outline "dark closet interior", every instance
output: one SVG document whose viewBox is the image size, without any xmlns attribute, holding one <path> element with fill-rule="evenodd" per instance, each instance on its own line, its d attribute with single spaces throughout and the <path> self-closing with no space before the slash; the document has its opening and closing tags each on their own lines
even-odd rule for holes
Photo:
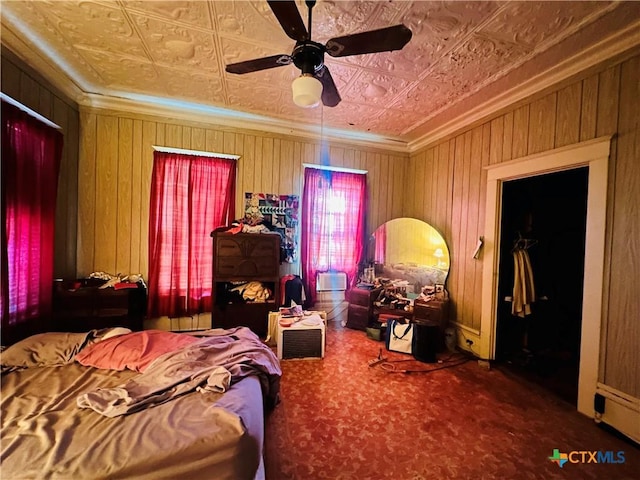
<svg viewBox="0 0 640 480">
<path fill-rule="evenodd" d="M 542 385 L 573 404 L 577 404 L 578 376 L 582 314 L 588 175 L 588 167 L 583 167 L 564 171 L 509 181 L 503 183 L 500 252 L 499 301 L 496 338 L 496 360 L 510 370 Z M 513 312 L 514 280 L 522 277 L 522 268 L 513 266 L 517 259 L 516 250 L 525 250 L 530 262 L 535 292 L 534 299 L 530 306 L 530 314 L 519 315 Z"/>
</svg>

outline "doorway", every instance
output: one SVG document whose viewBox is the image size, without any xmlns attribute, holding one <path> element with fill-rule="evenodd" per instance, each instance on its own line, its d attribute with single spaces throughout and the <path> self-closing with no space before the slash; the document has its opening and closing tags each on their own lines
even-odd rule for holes
<svg viewBox="0 0 640 480">
<path fill-rule="evenodd" d="M 577 410 L 590 418 L 594 417 L 594 396 L 597 390 L 600 358 L 600 346 L 605 283 L 605 239 L 607 203 L 608 167 L 611 142 L 611 137 L 607 136 L 543 152 L 487 167 L 485 233 L 483 238 L 482 263 L 482 290 L 480 342 L 480 354 L 482 358 L 495 359 L 498 300 L 498 284 L 502 187 L 504 183 L 513 180 L 586 166 L 588 170 L 588 189 L 584 273 L 583 299 Z"/>
<path fill-rule="evenodd" d="M 502 213 L 500 221 L 500 241 L 497 320 L 496 331 L 496 360 L 513 372 L 541 385 L 573 405 L 577 405 L 583 297 L 585 244 L 589 171 L 586 166 L 569 170 L 507 181 L 502 186 Z M 533 297 L 530 307 L 519 312 L 514 301 L 514 280 L 516 276 L 514 261 L 521 254 L 526 255 L 531 265 Z"/>
</svg>

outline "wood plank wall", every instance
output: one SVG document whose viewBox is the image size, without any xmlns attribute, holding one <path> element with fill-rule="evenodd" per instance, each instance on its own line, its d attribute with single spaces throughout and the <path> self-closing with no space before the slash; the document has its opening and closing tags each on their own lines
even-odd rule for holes
<svg viewBox="0 0 640 480">
<path fill-rule="evenodd" d="M 236 217 L 241 218 L 244 210 L 244 192 L 253 192 L 300 195 L 302 191 L 304 164 L 320 164 L 320 144 L 312 140 L 182 121 L 162 119 L 119 112 L 81 108 L 81 126 L 80 143 L 77 272 L 81 277 L 97 270 L 112 273 L 142 273 L 146 278 L 148 271 L 148 247 L 149 195 L 154 145 L 168 147 L 238 155 Z M 334 143 L 328 146 L 330 165 L 368 171 L 369 188 L 368 229 L 370 234 L 381 223 L 401 215 L 403 188 L 409 154 L 398 154 Z M 299 263 L 282 265 L 281 274 L 300 273 Z"/>
<path fill-rule="evenodd" d="M 606 267 L 606 282 L 602 352 L 603 365 L 600 381 L 640 399 L 640 305 L 638 294 L 640 287 L 640 217 L 637 206 L 640 202 L 640 110 L 637 105 L 640 94 L 640 57 L 635 57 L 536 97 L 506 110 L 478 125 L 465 129 L 438 143 L 427 147 L 411 155 L 409 168 L 413 173 L 407 176 L 407 195 L 404 199 L 403 215 L 424 219 L 444 234 L 451 252 L 451 269 L 447 286 L 452 299 L 455 321 L 475 331 L 480 330 L 480 315 L 481 261 L 471 258 L 475 247 L 484 230 L 486 173 L 481 167 L 607 135 L 614 135 L 610 162 Z"/>
<path fill-rule="evenodd" d="M 29 68 L 10 51 L 2 47 L 1 58 L 1 86 L 2 92 L 19 102 L 37 112 L 60 127 L 64 137 L 64 141 L 59 178 L 56 211 L 54 277 L 73 277 L 76 271 L 77 207 L 78 181 L 77 173 L 78 163 L 78 153 L 79 117 L 77 105 L 65 95 L 55 89 L 36 72 Z"/>
</svg>

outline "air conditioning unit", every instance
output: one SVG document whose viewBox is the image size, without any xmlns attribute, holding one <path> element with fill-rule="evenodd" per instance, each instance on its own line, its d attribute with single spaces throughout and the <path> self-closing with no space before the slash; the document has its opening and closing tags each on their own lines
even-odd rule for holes
<svg viewBox="0 0 640 480">
<path fill-rule="evenodd" d="M 345 291 L 347 288 L 347 275 L 343 272 L 327 272 L 323 273 L 318 273 L 317 280 L 316 290 L 320 292 L 321 291 Z"/>
<path fill-rule="evenodd" d="M 325 326 L 323 321 L 315 325 L 305 325 L 304 320 L 296 323 L 289 327 L 278 326 L 277 355 L 279 359 L 301 359 L 324 358 L 326 337 L 325 336 Z"/>
</svg>

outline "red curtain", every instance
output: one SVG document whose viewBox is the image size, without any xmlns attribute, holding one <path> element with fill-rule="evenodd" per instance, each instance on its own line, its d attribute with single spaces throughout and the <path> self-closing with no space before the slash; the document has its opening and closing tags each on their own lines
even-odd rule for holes
<svg viewBox="0 0 640 480">
<path fill-rule="evenodd" d="M 353 286 L 357 280 L 358 266 L 364 252 L 366 205 L 366 175 L 362 174 L 311 168 L 305 169 L 302 208 L 301 257 L 303 279 L 307 286 L 310 304 L 313 305 L 317 299 L 316 286 L 317 273 L 331 271 L 346 272 L 348 285 Z"/>
<path fill-rule="evenodd" d="M 235 217 L 235 186 L 236 164 L 235 160 L 172 153 L 154 152 L 154 160 L 151 190 L 149 235 L 149 293 L 148 314 L 152 317 L 165 316 L 176 317 L 211 311 L 212 267 L 212 241 L 210 234 L 215 228 L 226 224 Z"/>
<path fill-rule="evenodd" d="M 4 226 L 2 233 L 0 307 L 2 315 L 1 325 L 3 341 L 12 341 L 27 334 L 47 330 L 51 313 L 54 258 L 54 232 L 57 189 L 63 142 L 63 137 L 61 133 L 11 104 L 2 101 L 2 142 L 1 183 L 2 219 Z"/>
</svg>

